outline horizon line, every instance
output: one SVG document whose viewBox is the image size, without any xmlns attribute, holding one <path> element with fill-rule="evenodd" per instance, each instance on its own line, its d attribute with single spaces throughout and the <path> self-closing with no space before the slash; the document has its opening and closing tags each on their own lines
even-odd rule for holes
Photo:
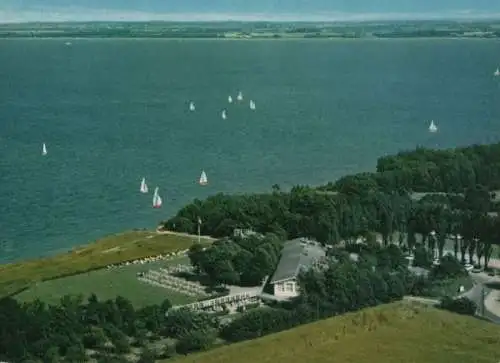
<svg viewBox="0 0 500 363">
<path fill-rule="evenodd" d="M 71 8 L 33 9 L 18 11 L 0 9 L 0 24 L 58 23 L 105 22 L 178 22 L 182 23 L 197 22 L 204 22 L 208 23 L 221 22 L 328 22 L 355 23 L 381 21 L 437 21 L 441 20 L 456 21 L 500 20 L 500 13 L 493 13 L 470 10 L 454 10 L 443 12 L 425 13 L 400 13 L 396 12 L 378 13 L 328 12 L 312 12 L 308 14 L 286 13 L 275 14 L 267 13 L 226 13 L 222 12 L 204 13 L 185 12 L 181 13 L 161 13 L 124 10 L 120 11 L 104 9 Z"/>
</svg>

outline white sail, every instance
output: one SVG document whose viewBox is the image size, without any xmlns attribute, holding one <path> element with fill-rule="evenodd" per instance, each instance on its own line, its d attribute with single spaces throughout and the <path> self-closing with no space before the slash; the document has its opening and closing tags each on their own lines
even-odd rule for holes
<svg viewBox="0 0 500 363">
<path fill-rule="evenodd" d="M 201 175 L 199 179 L 199 184 L 203 186 L 203 185 L 207 185 L 208 183 L 208 179 L 206 174 L 205 171 L 202 171 Z"/>
<path fill-rule="evenodd" d="M 494 73 L 494 76 L 500 76 L 500 68 L 497 68 Z"/>
<path fill-rule="evenodd" d="M 47 155 L 48 152 L 47 151 L 46 145 L 47 144 L 43 143 L 42 148 L 42 155 L 45 155 L 43 156 Z"/>
<path fill-rule="evenodd" d="M 240 91 L 237 96 L 237 100 L 240 101 L 244 100 L 243 99 L 243 95 L 241 91 Z"/>
<path fill-rule="evenodd" d="M 232 103 L 233 101 L 232 96 L 228 96 L 228 103 Z"/>
<path fill-rule="evenodd" d="M 143 193 L 148 193 L 148 186 L 147 186 L 145 178 L 143 178 L 141 182 L 140 188 L 140 192 Z"/>
<path fill-rule="evenodd" d="M 223 110 L 221 114 L 222 119 L 226 120 L 227 119 L 227 115 L 226 110 Z"/>
<path fill-rule="evenodd" d="M 251 110 L 255 110 L 256 108 L 255 102 L 252 100 L 250 100 L 250 104 L 249 105 Z"/>
<path fill-rule="evenodd" d="M 195 106 L 194 102 L 190 102 L 189 106 L 189 110 L 191 111 L 195 111 Z"/>
<path fill-rule="evenodd" d="M 438 129 L 433 120 L 432 120 L 429 126 L 429 132 L 433 133 L 437 132 Z"/>
<path fill-rule="evenodd" d="M 153 200 L 153 208 L 160 208 L 162 205 L 162 200 L 160 196 L 159 195 L 159 189 L 157 186 L 154 191 Z"/>
</svg>

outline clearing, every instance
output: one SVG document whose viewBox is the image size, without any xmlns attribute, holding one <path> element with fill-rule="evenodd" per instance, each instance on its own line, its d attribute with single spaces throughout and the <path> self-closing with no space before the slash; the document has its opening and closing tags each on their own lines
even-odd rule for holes
<svg viewBox="0 0 500 363">
<path fill-rule="evenodd" d="M 403 362 L 422 363 L 441 363 L 445 362 L 464 363 L 496 363 L 500 361 L 500 326 L 485 322 L 472 317 L 463 316 L 414 303 L 398 302 L 332 318 L 254 340 L 221 347 L 210 351 L 165 361 L 179 363 L 302 363 L 306 362 L 323 363 L 399 363 Z"/>
<path fill-rule="evenodd" d="M 165 268 L 170 265 L 189 264 L 189 259 L 184 257 L 142 264 L 136 264 L 107 269 L 96 270 L 80 274 L 37 283 L 14 297 L 21 301 L 31 301 L 37 298 L 47 303 L 58 303 L 63 295 L 82 295 L 85 299 L 93 293 L 101 300 L 113 299 L 120 295 L 128 299 L 137 309 L 152 304 L 159 304 L 168 298 L 173 305 L 181 305 L 195 302 L 195 298 L 172 290 L 152 285 L 138 280 L 137 273 L 152 269 Z"/>
<path fill-rule="evenodd" d="M 110 265 L 157 255 L 170 253 L 187 249 L 198 240 L 194 237 L 171 234 L 160 234 L 148 231 L 132 231 L 106 237 L 90 244 L 76 248 L 68 252 L 47 258 L 43 258 L 2 265 L 0 267 L 0 297 L 13 294 L 43 281 L 52 280 L 66 276 L 71 276 L 84 273 L 89 276 L 88 271 L 96 270 Z M 212 239 L 202 239 L 202 243 L 210 243 Z"/>
</svg>

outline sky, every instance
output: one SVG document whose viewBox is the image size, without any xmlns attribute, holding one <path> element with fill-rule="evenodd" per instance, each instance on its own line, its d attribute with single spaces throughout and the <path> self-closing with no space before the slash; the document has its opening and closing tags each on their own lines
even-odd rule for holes
<svg viewBox="0 0 500 363">
<path fill-rule="evenodd" d="M 123 20 L 136 21 L 159 20 L 184 21 L 241 20 L 288 20 L 349 21 L 457 18 L 500 18 L 500 0 L 0 0 L 0 22 L 57 21 L 76 21 Z"/>
</svg>

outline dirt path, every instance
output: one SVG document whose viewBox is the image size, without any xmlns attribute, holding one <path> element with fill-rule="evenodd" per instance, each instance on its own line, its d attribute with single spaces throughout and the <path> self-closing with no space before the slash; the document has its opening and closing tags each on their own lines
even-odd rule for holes
<svg viewBox="0 0 500 363">
<path fill-rule="evenodd" d="M 156 232 L 157 234 L 170 235 L 174 235 L 179 236 L 192 238 L 197 239 L 199 235 L 195 235 L 186 233 L 172 231 L 166 230 L 161 230 L 157 229 Z M 209 241 L 214 241 L 217 239 L 209 236 L 207 236 L 201 235 L 200 238 Z"/>
</svg>

